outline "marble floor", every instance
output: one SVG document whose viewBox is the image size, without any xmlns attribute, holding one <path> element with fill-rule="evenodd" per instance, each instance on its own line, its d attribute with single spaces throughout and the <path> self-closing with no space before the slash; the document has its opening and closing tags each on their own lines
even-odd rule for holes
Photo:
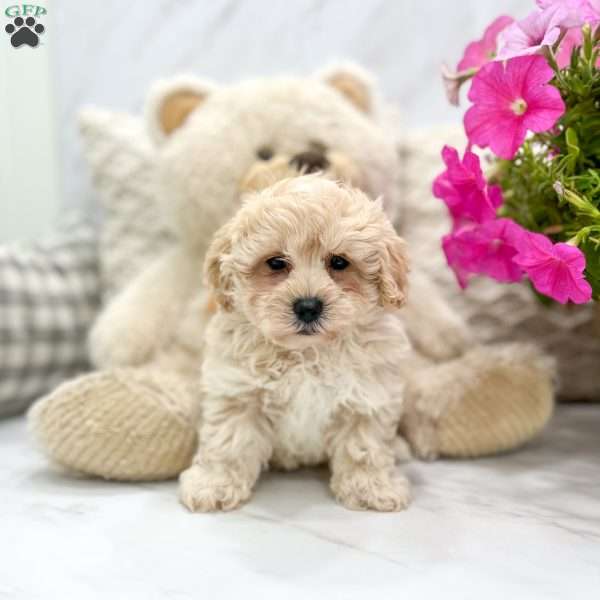
<svg viewBox="0 0 600 600">
<path fill-rule="evenodd" d="M 297 599 L 413 598 L 543 600 L 597 597 L 600 586 L 600 407 L 586 406 L 562 407 L 547 433 L 521 452 L 491 459 L 460 462 L 412 463 L 404 467 L 414 485 L 414 502 L 408 511 L 398 514 L 352 513 L 336 505 L 328 494 L 325 472 L 311 471 L 264 477 L 253 500 L 239 512 L 221 515 L 190 515 L 177 503 L 175 482 L 133 485 L 75 479 L 50 469 L 28 442 L 23 418 L 0 422 L 0 599 L 31 600 L 108 598 L 130 600 L 225 598 Z"/>
</svg>

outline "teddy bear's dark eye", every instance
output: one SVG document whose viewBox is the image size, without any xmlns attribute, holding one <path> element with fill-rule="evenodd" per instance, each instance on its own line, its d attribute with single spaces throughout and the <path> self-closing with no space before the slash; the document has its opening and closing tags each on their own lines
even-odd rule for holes
<svg viewBox="0 0 600 600">
<path fill-rule="evenodd" d="M 349 261 L 341 256 L 335 255 L 330 258 L 330 266 L 333 270 L 340 271 L 344 270 L 350 265 Z"/>
<path fill-rule="evenodd" d="M 276 271 L 282 271 L 288 267 L 288 263 L 283 257 L 278 256 L 267 259 L 266 263 L 271 270 Z"/>
<path fill-rule="evenodd" d="M 266 146 L 259 148 L 256 153 L 258 158 L 264 161 L 267 161 L 271 159 L 274 155 L 274 151 L 270 147 Z"/>
</svg>

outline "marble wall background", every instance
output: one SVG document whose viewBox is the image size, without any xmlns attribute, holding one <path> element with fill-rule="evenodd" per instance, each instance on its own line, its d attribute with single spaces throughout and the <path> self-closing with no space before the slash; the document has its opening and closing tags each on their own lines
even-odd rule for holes
<svg viewBox="0 0 600 600">
<path fill-rule="evenodd" d="M 58 176 L 61 171 L 57 155 L 56 108 L 53 91 L 56 77 L 54 34 L 53 27 L 47 27 L 48 33 L 41 36 L 38 47 L 21 46 L 15 49 L 10 42 L 10 36 L 5 33 L 5 28 L 14 18 L 15 0 L 0 0 L 0 244 L 6 241 L 18 239 L 33 239 L 46 230 L 55 218 L 62 195 L 59 184 Z M 52 0 L 35 0 L 38 7 L 48 9 Z M 49 25 L 45 16 L 39 19 L 44 26 Z M 10 6 L 9 16 L 4 12 Z"/>
<path fill-rule="evenodd" d="M 146 90 L 154 79 L 182 71 L 192 71 L 223 82 L 249 77 L 289 72 L 307 73 L 334 59 L 348 58 L 358 61 L 376 74 L 385 93 L 402 111 L 406 124 L 417 127 L 458 120 L 461 114 L 446 105 L 439 77 L 439 65 L 444 59 L 455 65 L 466 42 L 479 36 L 490 20 L 501 12 L 521 16 L 527 12 L 534 1 L 514 0 L 159 0 L 152 2 L 144 0 L 56 0 L 52 11 L 55 22 L 55 82 L 63 207 L 83 206 L 92 202 L 85 166 L 82 162 L 74 119 L 80 106 L 90 103 L 127 111 L 139 111 Z"/>
</svg>

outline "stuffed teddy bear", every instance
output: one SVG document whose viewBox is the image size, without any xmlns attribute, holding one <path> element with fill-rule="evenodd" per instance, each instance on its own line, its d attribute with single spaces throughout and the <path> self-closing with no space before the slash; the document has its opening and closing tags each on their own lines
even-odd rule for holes
<svg viewBox="0 0 600 600">
<path fill-rule="evenodd" d="M 377 98 L 369 76 L 349 64 L 311 77 L 251 81 L 229 86 L 218 86 L 189 76 L 158 83 L 148 97 L 146 112 L 148 131 L 154 147 L 165 216 L 177 239 L 108 302 L 91 332 L 88 345 L 97 371 L 65 383 L 34 405 L 29 414 L 31 430 L 51 460 L 71 470 L 115 480 L 154 480 L 174 477 L 188 466 L 197 444 L 196 424 L 201 410 L 198 375 L 202 356 L 204 326 L 215 308 L 203 290 L 201 275 L 204 255 L 213 233 L 236 211 L 243 194 L 299 173 L 319 172 L 361 188 L 372 197 L 382 197 L 385 208 L 402 233 L 401 199 L 397 197 L 399 171 L 394 136 L 380 124 Z M 469 330 L 424 274 L 414 270 L 410 281 L 418 302 L 408 301 L 403 317 L 415 351 L 397 370 L 407 382 L 406 412 L 399 427 L 417 456 L 430 459 L 440 455 L 463 457 L 477 456 L 517 447 L 543 428 L 553 409 L 552 363 L 531 346 L 517 344 L 483 347 L 474 346 Z"/>
</svg>

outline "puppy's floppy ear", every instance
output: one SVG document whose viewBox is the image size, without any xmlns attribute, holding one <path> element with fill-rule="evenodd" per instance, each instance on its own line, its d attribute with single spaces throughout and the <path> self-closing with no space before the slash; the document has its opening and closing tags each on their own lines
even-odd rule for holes
<svg viewBox="0 0 600 600">
<path fill-rule="evenodd" d="M 378 282 L 380 294 L 380 303 L 384 306 L 394 307 L 399 308 L 405 303 L 406 299 L 408 284 L 408 275 L 409 269 L 406 248 L 406 243 L 390 228 L 391 230 L 383 241 L 383 245 Z"/>
<path fill-rule="evenodd" d="M 151 137 L 155 143 L 162 144 L 175 131 L 183 125 L 190 114 L 204 102 L 215 88 L 214 84 L 192 76 L 183 75 L 167 80 L 160 80 L 153 85 L 147 98 L 145 108 L 145 113 L 148 129 Z"/>
<path fill-rule="evenodd" d="M 373 111 L 373 95 L 374 84 L 372 76 L 363 68 L 352 63 L 344 63 L 337 65 L 328 67 L 317 73 L 318 77 L 335 89 L 360 111 L 369 114 Z"/>
<path fill-rule="evenodd" d="M 226 263 L 228 255 L 230 254 L 232 246 L 231 239 L 232 229 L 228 223 L 219 229 L 214 236 L 206 256 L 204 264 L 204 275 L 206 283 L 209 289 L 218 305 L 228 312 L 232 310 L 233 306 L 232 297 L 233 283 L 231 274 Z"/>
</svg>

